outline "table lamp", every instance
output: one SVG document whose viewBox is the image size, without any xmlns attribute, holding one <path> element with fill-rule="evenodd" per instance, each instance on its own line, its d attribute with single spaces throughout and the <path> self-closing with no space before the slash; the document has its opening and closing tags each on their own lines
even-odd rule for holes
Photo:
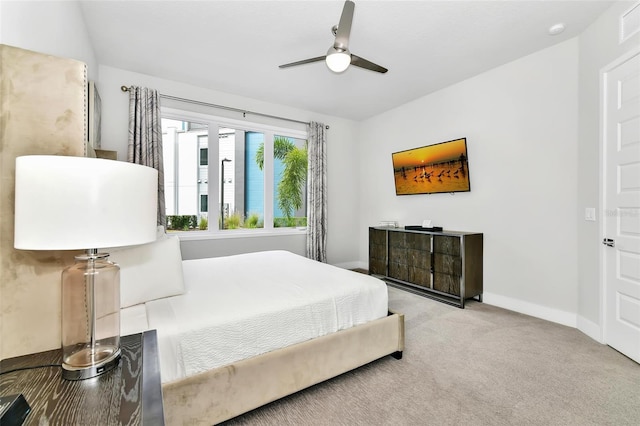
<svg viewBox="0 0 640 426">
<path fill-rule="evenodd" d="M 158 175 L 155 169 L 135 164 L 111 160 L 80 157 L 34 155 L 16 158 L 14 248 L 28 250 L 86 250 L 86 254 L 75 257 L 75 264 L 62 271 L 62 377 L 69 380 L 79 380 L 97 376 L 116 367 L 120 358 L 120 271 L 118 266 L 108 260 L 109 253 L 99 253 L 98 248 L 127 246 L 147 243 L 156 240 L 157 181 Z"/>
</svg>

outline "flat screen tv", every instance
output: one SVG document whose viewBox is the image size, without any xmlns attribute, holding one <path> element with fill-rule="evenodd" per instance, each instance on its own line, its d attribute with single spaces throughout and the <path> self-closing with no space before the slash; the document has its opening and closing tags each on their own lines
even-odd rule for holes
<svg viewBox="0 0 640 426">
<path fill-rule="evenodd" d="M 470 191 L 470 183 L 466 142 L 466 137 L 454 140 L 393 153 L 392 157 L 396 195 L 424 194 L 441 193 L 466 192 Z"/>
</svg>

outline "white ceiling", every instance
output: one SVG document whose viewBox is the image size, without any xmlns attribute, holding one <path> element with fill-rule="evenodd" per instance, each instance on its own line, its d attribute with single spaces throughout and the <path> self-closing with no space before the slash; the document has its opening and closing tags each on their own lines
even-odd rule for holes
<svg viewBox="0 0 640 426">
<path fill-rule="evenodd" d="M 341 74 L 334 74 L 321 62 L 279 70 L 278 65 L 325 54 L 333 42 L 331 27 L 338 24 L 344 1 L 90 1 L 80 2 L 98 62 L 105 65 L 191 84 L 196 86 L 360 121 L 490 69 L 578 35 L 610 5 L 612 1 L 521 1 L 385 1 L 355 0 L 356 5 L 349 47 L 353 53 L 388 68 L 388 73 L 380 74 L 352 66 Z M 549 27 L 559 22 L 566 24 L 566 31 L 556 37 L 548 34 Z"/>
</svg>

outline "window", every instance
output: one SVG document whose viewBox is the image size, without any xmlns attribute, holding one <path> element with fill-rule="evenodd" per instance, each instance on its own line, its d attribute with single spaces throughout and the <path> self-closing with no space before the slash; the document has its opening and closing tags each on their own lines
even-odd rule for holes
<svg viewBox="0 0 640 426">
<path fill-rule="evenodd" d="M 255 156 L 260 145 L 264 143 L 265 136 L 262 132 L 252 131 L 228 127 L 219 127 L 218 158 L 220 166 L 220 193 L 219 202 L 220 208 L 218 229 L 223 230 L 248 229 L 264 228 L 264 174 L 255 161 Z"/>
<path fill-rule="evenodd" d="M 201 166 L 199 160 L 200 148 L 207 148 L 208 130 L 207 124 L 171 119 L 162 119 L 163 137 L 163 154 L 165 185 L 165 200 L 168 230 L 192 230 L 199 229 L 202 221 L 206 222 L 207 217 L 201 213 L 199 206 L 200 194 L 208 194 L 208 165 Z"/>
<path fill-rule="evenodd" d="M 274 227 L 291 227 L 306 226 L 306 188 L 307 166 L 307 144 L 305 140 L 275 135 L 274 141 Z"/>
<path fill-rule="evenodd" d="M 169 231 L 194 231 L 225 232 L 235 230 L 251 230 L 306 226 L 306 181 L 307 165 L 306 132 L 253 124 L 201 114 L 167 109 L 163 109 L 162 125 L 165 172 L 165 195 Z M 209 199 L 217 200 L 216 204 L 209 210 Z"/>
</svg>

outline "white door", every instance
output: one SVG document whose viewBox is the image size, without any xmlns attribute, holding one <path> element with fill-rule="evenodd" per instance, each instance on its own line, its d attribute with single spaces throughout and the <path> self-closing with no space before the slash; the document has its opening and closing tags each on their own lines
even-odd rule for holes
<svg viewBox="0 0 640 426">
<path fill-rule="evenodd" d="M 605 339 L 606 343 L 640 364 L 640 52 L 604 73 L 604 156 L 603 195 L 604 211 L 602 217 L 605 234 L 603 242 L 604 248 L 605 324 Z"/>
</svg>

